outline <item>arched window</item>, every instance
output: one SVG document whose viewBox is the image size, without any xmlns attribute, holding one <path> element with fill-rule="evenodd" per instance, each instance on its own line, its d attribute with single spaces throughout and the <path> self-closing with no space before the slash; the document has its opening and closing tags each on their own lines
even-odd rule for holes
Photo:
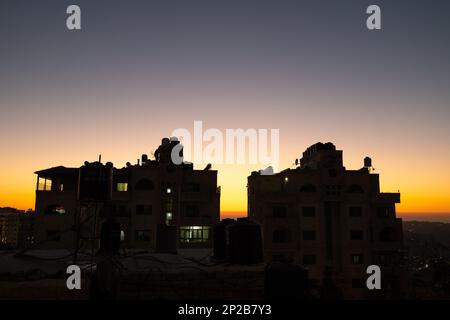
<svg viewBox="0 0 450 320">
<path fill-rule="evenodd" d="M 152 190 L 154 189 L 154 185 L 152 181 L 148 179 L 142 179 L 138 181 L 135 186 L 135 190 Z"/>
<path fill-rule="evenodd" d="M 347 189 L 347 193 L 364 193 L 364 192 L 363 188 L 359 185 L 355 184 L 350 185 Z"/>
<path fill-rule="evenodd" d="M 59 205 L 49 205 L 45 210 L 45 214 L 54 215 L 62 215 L 66 214 L 66 210 L 63 206 Z"/>
<path fill-rule="evenodd" d="M 307 184 L 303 185 L 300 189 L 300 192 L 317 192 L 317 188 L 312 184 Z"/>
</svg>

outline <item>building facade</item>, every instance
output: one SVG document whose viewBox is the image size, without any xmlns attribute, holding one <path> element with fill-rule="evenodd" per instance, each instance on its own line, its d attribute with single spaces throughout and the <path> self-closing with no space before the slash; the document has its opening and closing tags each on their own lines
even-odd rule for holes
<svg viewBox="0 0 450 320">
<path fill-rule="evenodd" d="M 11 248 L 9 249 L 17 248 L 18 244 L 18 240 L 20 222 L 19 219 L 19 214 L 15 212 L 2 212 L 0 215 L 0 243 L 1 247 L 6 248 Z"/>
<path fill-rule="evenodd" d="M 381 267 L 383 293 L 392 296 L 401 296 L 404 292 L 402 257 L 402 220 L 396 217 L 395 204 L 400 202 L 400 193 L 380 193 L 379 174 L 372 173 L 370 158 L 366 158 L 364 167 L 358 170 L 347 170 L 343 165 L 343 153 L 330 143 L 319 143 L 307 148 L 295 169 L 288 169 L 272 175 L 263 175 L 259 172 L 253 172 L 248 178 L 248 204 L 249 216 L 262 225 L 265 261 L 288 260 L 304 266 L 308 269 L 310 279 L 320 287 L 332 285 L 344 298 L 366 298 L 369 293 L 365 283 L 367 266 L 375 264 Z"/>
<path fill-rule="evenodd" d="M 8 208 L 0 208 L 0 248 L 10 249 L 25 248 L 32 245 L 34 238 L 34 212 L 30 211 L 25 211 L 7 207 Z"/>
<path fill-rule="evenodd" d="M 80 168 L 72 168 L 58 167 L 37 171 L 36 206 L 36 241 L 40 248 L 77 248 L 89 247 L 94 242 L 98 242 L 101 232 L 101 226 L 108 216 L 120 224 L 121 246 L 125 248 L 138 249 L 155 249 L 157 226 L 162 224 L 176 227 L 178 247 L 212 247 L 211 228 L 220 220 L 220 189 L 217 185 L 217 171 L 211 170 L 209 166 L 203 170 L 194 170 L 192 163 L 183 162 L 179 165 L 172 162 L 171 151 L 179 142 L 165 138 L 155 153 L 155 160 L 151 160 L 145 155 L 134 165 L 127 163 L 126 167 L 118 169 L 108 162 L 105 167 L 111 169 L 111 176 L 108 180 L 108 195 L 100 200 L 86 200 L 84 196 L 84 177 L 81 181 Z M 85 164 L 87 168 L 93 164 Z"/>
</svg>

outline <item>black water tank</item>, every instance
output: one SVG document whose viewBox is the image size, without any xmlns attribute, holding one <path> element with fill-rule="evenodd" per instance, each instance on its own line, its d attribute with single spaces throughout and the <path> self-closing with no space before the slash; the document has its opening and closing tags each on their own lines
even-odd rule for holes
<svg viewBox="0 0 450 320">
<path fill-rule="evenodd" d="M 120 223 L 109 220 L 111 221 L 106 221 L 102 223 L 101 227 L 100 246 L 100 253 L 108 255 L 114 255 L 119 253 L 121 237 L 121 232 Z"/>
<path fill-rule="evenodd" d="M 112 187 L 112 165 L 106 166 L 100 163 L 96 162 L 97 163 L 88 163 L 80 168 L 79 173 L 78 199 L 81 201 L 98 202 L 104 202 L 111 199 Z"/>
<path fill-rule="evenodd" d="M 274 262 L 267 265 L 265 269 L 264 291 L 265 295 L 265 299 L 279 300 L 300 299 L 308 299 L 309 295 L 309 288 L 308 271 L 301 266 L 289 263 L 279 262 Z"/>
<path fill-rule="evenodd" d="M 177 252 L 178 245 L 177 230 L 177 226 L 168 226 L 164 224 L 158 224 L 157 228 L 156 239 L 156 252 L 161 253 L 169 253 L 176 254 Z"/>
<path fill-rule="evenodd" d="M 226 260 L 227 256 L 227 226 L 236 221 L 233 219 L 224 219 L 215 226 L 213 232 L 214 254 L 213 258 L 218 261 L 222 261 Z"/>
<path fill-rule="evenodd" d="M 261 226 L 247 218 L 238 218 L 238 221 L 232 223 L 227 226 L 228 257 L 230 264 L 255 264 L 263 261 Z"/>
</svg>

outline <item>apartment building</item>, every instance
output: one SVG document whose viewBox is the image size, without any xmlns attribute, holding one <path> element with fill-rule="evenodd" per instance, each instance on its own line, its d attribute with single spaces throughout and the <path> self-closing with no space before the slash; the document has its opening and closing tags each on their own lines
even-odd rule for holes
<svg viewBox="0 0 450 320">
<path fill-rule="evenodd" d="M 99 240 L 102 223 L 111 217 L 120 224 L 121 247 L 133 249 L 155 249 L 158 225 L 176 226 L 178 248 L 212 247 L 212 226 L 220 221 L 220 189 L 217 185 L 217 171 L 211 169 L 209 164 L 204 170 L 195 170 L 192 163 L 174 164 L 171 157 L 172 150 L 179 142 L 175 139 L 164 138 L 161 144 L 154 153 L 156 159 L 150 160 L 146 154 L 134 164 L 128 163 L 122 168 L 115 168 L 112 163 L 86 163 L 80 168 L 68 168 L 61 166 L 37 171 L 36 200 L 36 242 L 40 248 L 56 249 L 61 248 L 67 249 L 88 247 Z M 109 173 L 104 175 L 105 179 L 98 188 L 94 187 L 89 190 L 89 176 L 83 169 L 101 167 Z M 98 194 L 89 198 L 90 191 Z"/>
<path fill-rule="evenodd" d="M 357 170 L 347 170 L 343 164 L 343 152 L 330 143 L 318 143 L 311 146 L 304 152 L 300 161 L 296 160 L 296 167 L 271 175 L 264 175 L 262 171 L 252 173 L 248 178 L 248 215 L 263 226 L 263 243 L 266 261 L 281 260 L 288 260 L 306 267 L 313 282 L 319 286 L 332 283 L 345 298 L 364 298 L 378 294 L 373 292 L 369 293 L 365 285 L 367 265 L 375 264 L 381 266 L 383 294 L 394 297 L 400 295 L 404 287 L 402 259 L 402 220 L 396 217 L 396 203 L 400 203 L 400 193 L 380 193 L 379 175 L 374 173 L 370 158 L 364 159 L 364 166 Z"/>
</svg>

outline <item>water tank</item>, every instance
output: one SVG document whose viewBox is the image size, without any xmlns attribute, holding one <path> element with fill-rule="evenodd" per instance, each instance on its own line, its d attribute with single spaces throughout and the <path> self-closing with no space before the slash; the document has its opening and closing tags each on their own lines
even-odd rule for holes
<svg viewBox="0 0 450 320">
<path fill-rule="evenodd" d="M 78 199 L 81 201 L 90 202 L 104 202 L 111 199 L 112 187 L 112 165 L 106 166 L 98 162 L 94 163 L 87 163 L 79 169 Z"/>
<path fill-rule="evenodd" d="M 120 223 L 110 220 L 102 223 L 101 227 L 100 244 L 100 253 L 108 255 L 114 255 L 119 253 L 121 237 L 121 232 Z"/>
<path fill-rule="evenodd" d="M 255 264 L 263 261 L 261 226 L 247 218 L 239 218 L 237 221 L 232 223 L 227 226 L 228 259 L 231 264 Z"/>
<path fill-rule="evenodd" d="M 214 227 L 213 233 L 214 259 L 218 261 L 222 261 L 226 260 L 227 256 L 227 226 L 236 221 L 233 219 L 224 219 Z"/>
<path fill-rule="evenodd" d="M 164 224 L 158 224 L 157 228 L 156 237 L 156 252 L 161 253 L 169 253 L 176 254 L 177 252 L 178 245 L 177 230 L 177 226 L 168 226 Z"/>
<path fill-rule="evenodd" d="M 290 263 L 278 262 L 274 262 L 266 265 L 264 272 L 264 289 L 265 299 L 278 300 L 307 299 L 309 295 L 309 287 L 308 272 L 304 267 Z"/>
<path fill-rule="evenodd" d="M 368 168 L 372 167 L 372 159 L 369 157 L 365 157 L 364 160 L 364 167 Z"/>
</svg>

